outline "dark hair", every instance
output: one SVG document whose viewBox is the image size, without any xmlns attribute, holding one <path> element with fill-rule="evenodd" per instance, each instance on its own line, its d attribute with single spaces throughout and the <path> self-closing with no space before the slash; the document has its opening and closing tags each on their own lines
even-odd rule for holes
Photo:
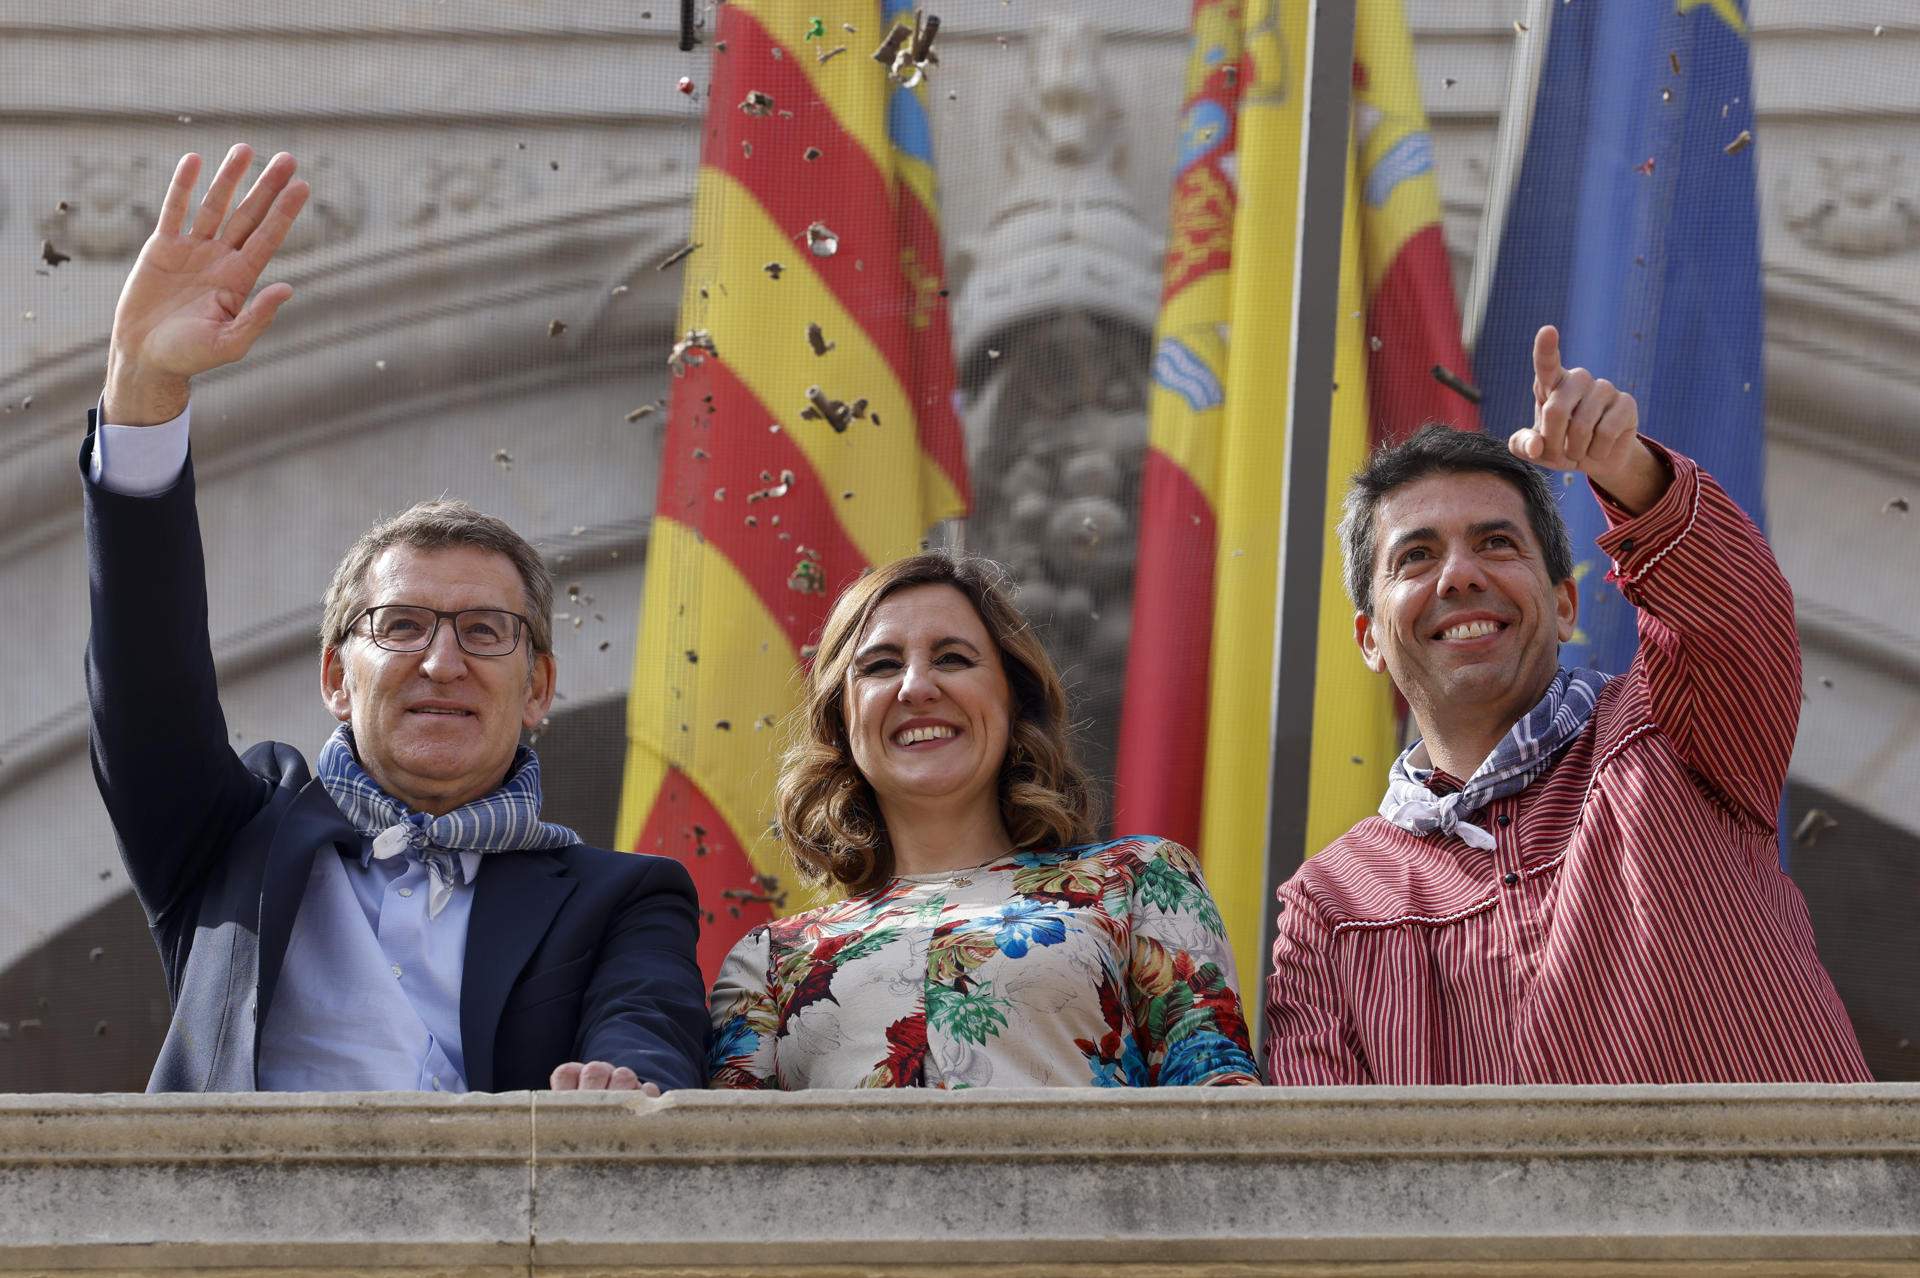
<svg viewBox="0 0 1920 1278">
<path fill-rule="evenodd" d="M 1505 443 L 1477 431 L 1464 431 L 1430 423 L 1399 444 L 1380 447 L 1370 457 L 1364 469 L 1354 475 L 1344 501 L 1344 514 L 1337 531 L 1342 544 L 1346 587 L 1355 606 L 1362 614 L 1373 615 L 1372 581 L 1376 548 L 1376 509 L 1381 500 L 1393 490 L 1436 473 L 1489 473 L 1510 481 L 1524 498 L 1532 531 L 1542 550 L 1545 567 L 1553 585 L 1572 576 L 1573 566 L 1569 535 L 1544 471 L 1511 453 Z"/>
<path fill-rule="evenodd" d="M 323 649 L 343 646 L 352 624 L 367 606 L 366 574 L 383 550 L 399 545 L 429 551 L 471 547 L 504 555 L 514 566 L 524 586 L 529 655 L 552 651 L 552 575 L 537 551 L 504 521 L 480 512 L 462 500 L 442 499 L 423 501 L 368 528 L 349 549 L 337 567 L 326 592 L 320 636 Z"/>
<path fill-rule="evenodd" d="M 882 884 L 895 872 L 891 844 L 874 792 L 852 758 L 845 720 L 845 677 L 858 640 L 875 608 L 893 593 L 919 585 L 948 585 L 968 598 L 998 650 L 1011 692 L 1010 732 L 997 783 L 1001 815 L 1016 850 L 1072 845 L 1093 837 L 1095 791 L 1070 742 L 1067 703 L 1061 679 L 1041 643 L 1012 600 L 1012 588 L 1003 566 L 983 558 L 931 552 L 895 560 L 858 578 L 841 593 L 829 612 L 795 717 L 794 742 L 785 755 L 776 788 L 779 833 L 804 879 L 858 893 Z"/>
</svg>

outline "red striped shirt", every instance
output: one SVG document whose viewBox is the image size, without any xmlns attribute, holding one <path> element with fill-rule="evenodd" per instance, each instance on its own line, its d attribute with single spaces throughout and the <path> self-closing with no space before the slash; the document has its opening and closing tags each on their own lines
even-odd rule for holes
<svg viewBox="0 0 1920 1278">
<path fill-rule="evenodd" d="M 1284 884 L 1267 1001 L 1267 1066 L 1280 1085 L 1836 1081 L 1871 1079 L 1846 1012 L 1818 957 L 1803 897 L 1778 865 L 1778 810 L 1802 698 L 1792 593 L 1761 534 L 1718 486 L 1688 459 L 1662 450 L 1675 475 L 1665 496 L 1639 517 L 1603 501 L 1610 529 L 1598 539 L 1638 615 L 1639 649 L 1629 673 L 1607 684 L 1588 726 L 1548 772 L 1521 793 L 1491 802 L 1471 819 L 1496 837 L 1493 851 L 1475 850 L 1452 835 L 1420 837 L 1376 817 L 1361 821 Z"/>
</svg>

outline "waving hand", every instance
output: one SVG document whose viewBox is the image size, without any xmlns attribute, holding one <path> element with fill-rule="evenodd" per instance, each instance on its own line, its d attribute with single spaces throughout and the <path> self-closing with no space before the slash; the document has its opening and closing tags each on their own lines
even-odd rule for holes
<svg viewBox="0 0 1920 1278">
<path fill-rule="evenodd" d="M 203 161 L 195 154 L 184 155 L 174 172 L 154 231 L 142 249 L 115 308 L 106 397 L 107 419 L 117 424 L 144 425 L 171 419 L 185 407 L 192 376 L 243 358 L 293 292 L 290 284 L 274 283 L 254 293 L 257 282 L 309 197 L 308 184 L 292 180 L 296 162 L 286 152 L 275 155 L 237 208 L 227 212 L 253 155 L 243 143 L 229 151 L 189 223 L 189 203 Z"/>
</svg>

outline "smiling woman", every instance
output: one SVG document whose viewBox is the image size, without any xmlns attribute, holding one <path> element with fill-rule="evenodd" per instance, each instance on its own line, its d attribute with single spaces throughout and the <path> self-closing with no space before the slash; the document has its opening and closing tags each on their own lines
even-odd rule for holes
<svg viewBox="0 0 1920 1278">
<path fill-rule="evenodd" d="M 1192 854 L 1176 844 L 1146 835 L 1093 845 L 1091 788 L 1067 738 L 1067 703 L 1059 677 L 991 561 L 925 553 L 885 566 L 850 586 L 830 611 L 779 787 L 780 833 L 803 875 L 849 892 L 843 900 L 754 929 L 728 956 L 712 994 L 711 1087 L 740 1088 L 1226 1084 L 1256 1082 L 1224 928 Z"/>
</svg>

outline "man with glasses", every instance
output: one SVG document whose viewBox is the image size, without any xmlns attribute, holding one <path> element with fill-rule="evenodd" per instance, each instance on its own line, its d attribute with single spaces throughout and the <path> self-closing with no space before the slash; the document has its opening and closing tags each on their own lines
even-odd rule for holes
<svg viewBox="0 0 1920 1278">
<path fill-rule="evenodd" d="M 308 197 L 290 156 L 276 155 L 230 217 L 227 213 L 252 154 L 235 146 L 187 224 L 200 157 L 184 156 L 116 309 L 105 393 L 83 450 L 93 618 L 87 658 L 95 773 L 167 971 L 174 1018 L 149 1085 L 150 1091 L 660 1089 L 702 1085 L 707 1014 L 695 954 L 697 904 L 690 877 L 676 861 L 586 847 L 570 829 L 540 820 L 540 763 L 518 738 L 543 719 L 553 698 L 552 579 L 538 553 L 506 524 L 457 501 L 424 502 L 366 531 L 342 560 L 326 593 L 321 638 L 322 697 L 340 723 L 310 769 L 295 749 L 274 741 L 234 754 L 217 696 L 206 625 L 206 586 L 187 445 L 190 377 L 242 358 L 292 292 L 285 283 L 252 290 Z"/>
</svg>

